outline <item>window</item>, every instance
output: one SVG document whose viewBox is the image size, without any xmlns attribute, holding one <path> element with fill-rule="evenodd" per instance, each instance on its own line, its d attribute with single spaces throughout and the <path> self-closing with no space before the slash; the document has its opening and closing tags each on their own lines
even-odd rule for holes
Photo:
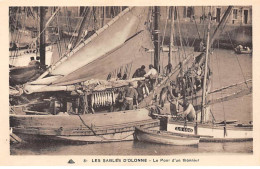
<svg viewBox="0 0 260 169">
<path fill-rule="evenodd" d="M 220 22 L 221 14 L 221 8 L 216 8 L 216 22 Z"/>
<path fill-rule="evenodd" d="M 233 9 L 233 19 L 238 19 L 238 9 Z"/>
<path fill-rule="evenodd" d="M 105 7 L 106 9 L 106 18 L 111 18 L 111 14 L 110 7 Z"/>
<path fill-rule="evenodd" d="M 193 13 L 193 11 L 192 7 L 188 7 L 187 10 L 187 17 L 190 18 L 192 17 Z"/>
<path fill-rule="evenodd" d="M 83 16 L 83 13 L 85 9 L 85 7 L 80 7 L 80 11 L 78 12 L 80 12 L 79 16 Z"/>
<path fill-rule="evenodd" d="M 176 11 L 175 7 L 170 7 L 169 9 L 169 13 L 168 18 L 171 19 L 172 17 L 172 10 L 174 10 L 174 20 L 178 19 L 177 18 L 177 9 Z"/>
<path fill-rule="evenodd" d="M 71 11 L 67 11 L 67 16 L 70 17 L 72 13 Z"/>
<path fill-rule="evenodd" d="M 243 22 L 244 24 L 248 24 L 248 22 L 249 16 L 248 18 L 249 14 L 249 11 L 248 10 L 244 10 L 243 13 Z"/>
<path fill-rule="evenodd" d="M 190 18 L 194 15 L 194 11 L 193 13 L 194 10 L 193 7 L 184 7 L 183 16 L 183 18 Z"/>
</svg>

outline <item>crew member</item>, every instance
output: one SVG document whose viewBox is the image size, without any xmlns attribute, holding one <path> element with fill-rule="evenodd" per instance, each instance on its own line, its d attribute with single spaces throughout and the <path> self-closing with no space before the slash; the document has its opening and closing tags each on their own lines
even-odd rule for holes
<svg viewBox="0 0 260 169">
<path fill-rule="evenodd" d="M 140 68 L 136 69 L 135 73 L 133 74 L 132 78 L 143 77 L 144 77 L 145 73 L 146 75 L 145 67 L 143 64 Z"/>
<path fill-rule="evenodd" d="M 165 69 L 165 73 L 167 77 L 172 71 L 172 64 L 170 63 L 167 65 L 166 65 L 164 69 Z"/>
<path fill-rule="evenodd" d="M 196 117 L 196 112 L 192 104 L 187 101 L 182 102 L 184 103 L 179 102 L 179 103 L 183 108 L 184 111 L 183 112 L 178 114 L 178 115 L 182 115 L 182 116 L 187 118 L 188 121 L 194 121 Z"/>
<path fill-rule="evenodd" d="M 195 78 L 195 85 L 194 86 L 195 90 L 200 89 L 201 88 L 201 84 L 202 82 L 201 81 L 202 77 L 202 73 L 203 73 L 201 68 L 197 62 L 195 65 L 194 73 L 195 75 L 194 74 Z"/>
<path fill-rule="evenodd" d="M 152 64 L 150 64 L 149 67 L 150 71 L 149 69 L 148 73 L 147 73 L 143 76 L 150 79 L 149 80 L 151 85 L 151 90 L 154 89 L 158 74 L 157 70 L 154 68 Z"/>
<path fill-rule="evenodd" d="M 134 88 L 133 86 L 135 85 L 131 82 L 130 82 L 128 87 L 126 87 L 125 92 L 123 104 L 121 110 L 133 110 L 133 102 L 135 98 L 136 101 L 137 106 L 138 104 L 138 100 L 137 102 L 138 97 L 138 93 L 137 92 Z"/>
<path fill-rule="evenodd" d="M 176 116 L 178 112 L 178 106 L 179 108 L 178 103 L 179 95 L 174 81 L 172 81 L 171 80 L 170 85 L 169 85 L 163 88 L 160 94 L 160 98 L 159 102 L 162 108 L 163 106 L 164 108 L 164 105 L 167 99 L 171 104 L 170 105 L 170 109 L 171 115 L 175 115 Z"/>
<path fill-rule="evenodd" d="M 138 85 L 136 89 L 138 94 L 138 99 L 137 99 L 139 103 L 144 99 L 144 94 L 145 96 L 144 91 L 144 87 L 145 87 L 143 82 L 139 81 L 137 83 Z"/>
</svg>

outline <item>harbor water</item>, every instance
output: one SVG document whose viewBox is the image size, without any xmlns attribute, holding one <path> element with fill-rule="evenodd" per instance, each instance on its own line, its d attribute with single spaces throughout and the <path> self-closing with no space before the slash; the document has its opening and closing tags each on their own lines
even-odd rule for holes
<svg viewBox="0 0 260 169">
<path fill-rule="evenodd" d="M 239 154 L 243 153 L 248 154 L 253 154 L 253 141 L 245 142 L 208 143 L 203 142 L 196 146 L 174 146 L 146 143 L 135 141 L 126 141 L 124 142 L 101 143 L 93 144 L 67 144 L 55 142 L 51 142 L 28 144 L 15 144 L 11 145 L 10 154 L 13 155 L 84 155 L 164 155 L 187 154 L 214 154 L 218 153 Z M 215 49 L 210 57 L 210 66 L 213 73 L 212 90 L 220 88 L 222 86 L 226 86 L 244 81 L 247 79 L 252 79 L 252 56 L 244 54 L 239 55 L 235 54 L 233 50 Z M 236 120 L 240 123 L 248 124 L 249 121 L 253 121 L 252 98 L 252 94 L 230 100 L 223 103 L 218 103 L 212 106 L 212 111 L 216 120 L 218 121 L 225 120 Z"/>
</svg>

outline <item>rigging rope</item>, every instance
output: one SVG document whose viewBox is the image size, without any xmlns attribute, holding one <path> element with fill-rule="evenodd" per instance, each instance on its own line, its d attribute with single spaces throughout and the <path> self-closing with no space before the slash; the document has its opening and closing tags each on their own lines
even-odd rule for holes
<svg viewBox="0 0 260 169">
<path fill-rule="evenodd" d="M 238 58 L 238 54 L 235 53 L 236 59 L 237 61 L 241 72 L 244 80 L 246 84 L 247 88 L 249 88 L 248 84 L 246 80 L 246 78 L 243 72 L 242 67 L 240 63 Z M 228 33 L 228 34 L 231 44 L 233 47 L 234 50 L 234 46 L 231 39 L 229 32 Z"/>
<path fill-rule="evenodd" d="M 220 69 L 218 57 L 217 51 L 215 56 L 216 56 L 217 67 L 218 73 L 218 77 L 220 85 L 221 87 L 222 85 L 222 81 L 220 77 L 220 73 L 219 69 Z M 224 102 L 220 102 L 222 103 L 221 106 L 222 104 L 222 108 L 224 115 L 224 121 L 226 121 L 226 117 L 224 105 Z M 223 91 L 220 91 L 221 97 L 223 97 Z M 218 47 L 219 49 L 219 46 Z"/>
<path fill-rule="evenodd" d="M 96 136 L 108 141 L 113 141 L 111 140 L 116 141 L 121 141 L 132 135 L 134 134 L 132 133 L 120 139 L 110 139 L 106 138 L 102 135 L 98 135 L 92 128 L 93 127 L 89 127 L 85 122 L 80 115 L 81 114 L 77 114 L 81 121 L 84 126 L 91 130 L 92 133 Z"/>
<path fill-rule="evenodd" d="M 60 34 L 59 23 L 58 14 L 60 13 L 58 13 L 56 18 L 56 22 L 58 31 L 58 37 L 57 46 L 60 59 L 62 55 L 62 50 L 60 42 L 61 41 L 60 38 Z"/>
<path fill-rule="evenodd" d="M 205 22 L 206 16 L 205 12 L 206 14 L 205 9 L 206 8 L 202 7 L 203 14 L 202 18 L 203 16 L 202 20 L 203 18 L 203 31 L 204 29 L 203 33 L 204 35 L 203 36 L 203 40 L 207 39 L 206 38 L 206 28 L 205 30 L 206 25 Z"/>
<path fill-rule="evenodd" d="M 161 67 L 164 68 L 163 64 L 164 66 L 163 62 L 164 60 L 164 54 L 163 49 L 165 36 L 168 22 L 169 13 L 169 9 L 170 8 L 166 7 L 166 12 L 167 10 L 166 14 L 167 18 L 166 16 L 166 21 L 165 22 L 163 35 L 162 42 L 161 47 L 162 45 L 161 49 L 162 53 L 162 57 L 163 59 L 161 59 Z"/>
<path fill-rule="evenodd" d="M 69 44 L 73 44 L 71 43 L 75 40 L 76 36 L 76 35 L 74 36 L 72 35 L 77 33 L 79 29 L 86 14 L 86 10 L 85 9 L 81 16 L 82 18 L 79 19 L 79 21 L 76 26 L 75 30 L 74 30 L 70 39 Z"/>
<path fill-rule="evenodd" d="M 184 58 L 186 59 L 187 58 L 185 50 L 183 46 L 182 37 L 180 26 L 179 10 L 178 7 L 176 7 L 177 11 L 177 16 L 178 28 L 179 34 L 180 44 L 182 49 L 184 53 Z"/>
<path fill-rule="evenodd" d="M 200 41 L 201 39 L 200 34 L 197 24 L 196 20 L 194 15 L 193 14 L 193 18 L 195 22 L 195 24 L 199 38 Z"/>
</svg>

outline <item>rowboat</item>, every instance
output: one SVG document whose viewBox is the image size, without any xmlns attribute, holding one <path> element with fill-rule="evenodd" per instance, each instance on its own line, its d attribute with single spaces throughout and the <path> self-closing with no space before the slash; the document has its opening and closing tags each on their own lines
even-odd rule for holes
<svg viewBox="0 0 260 169">
<path fill-rule="evenodd" d="M 235 53 L 240 54 L 252 54 L 252 50 L 242 50 L 235 48 L 234 49 Z"/>
<path fill-rule="evenodd" d="M 135 131 L 135 135 L 136 139 L 143 142 L 147 142 L 161 144 L 173 145 L 182 146 L 194 145 L 198 145 L 200 138 L 200 136 L 192 135 L 187 135 L 176 133 L 165 131 L 156 130 L 152 130 L 141 128 L 136 127 Z"/>
</svg>

